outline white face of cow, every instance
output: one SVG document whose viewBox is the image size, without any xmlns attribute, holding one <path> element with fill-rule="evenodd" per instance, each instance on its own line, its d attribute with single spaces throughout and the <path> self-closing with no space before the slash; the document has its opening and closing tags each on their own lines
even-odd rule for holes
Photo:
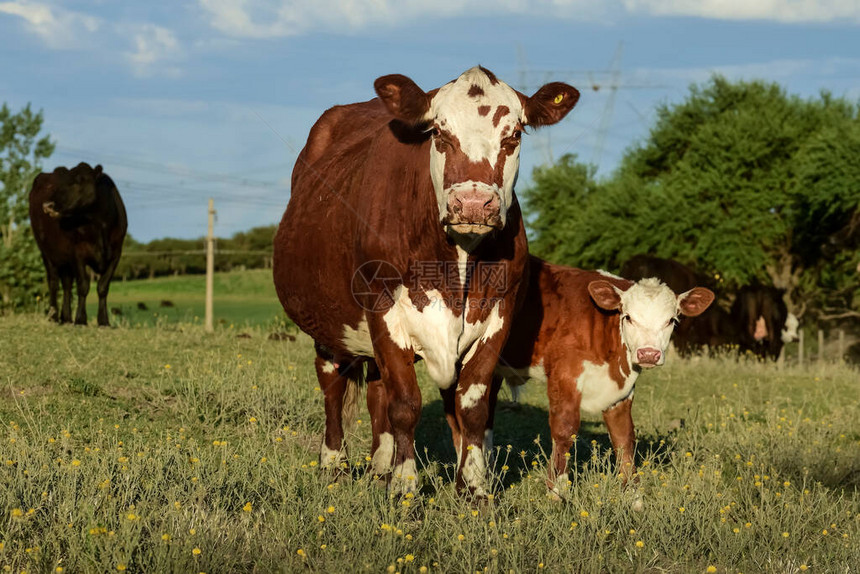
<svg viewBox="0 0 860 574">
<path fill-rule="evenodd" d="M 473 68 L 440 89 L 431 101 L 430 114 L 432 118 L 432 144 L 430 150 L 430 168 L 438 205 L 440 221 L 451 226 L 457 232 L 482 234 L 493 228 L 502 228 L 506 222 L 507 211 L 512 202 L 519 164 L 520 142 L 525 123 L 523 103 L 516 92 L 507 85 L 479 68 Z"/>
<path fill-rule="evenodd" d="M 692 317 L 700 314 L 710 305 L 715 295 L 708 289 L 697 287 L 678 296 L 671 289 L 655 278 L 646 278 L 635 283 L 625 291 L 606 281 L 592 281 L 588 287 L 593 299 L 601 307 L 608 310 L 617 310 L 620 314 L 620 340 L 627 349 L 628 357 L 632 364 L 647 368 L 664 364 L 666 351 L 679 314 Z"/>
<path fill-rule="evenodd" d="M 465 72 L 457 79 L 428 94 L 403 75 L 385 76 L 377 80 L 375 86 L 381 100 L 396 118 L 430 134 L 430 173 L 435 192 L 440 222 L 456 233 L 482 235 L 506 225 L 508 212 L 514 200 L 514 187 L 518 173 L 520 140 L 525 127 L 547 125 L 558 122 L 572 109 L 580 94 L 572 87 L 562 83 L 547 84 L 531 97 L 524 96 L 496 78 L 492 73 L 478 66 Z"/>
</svg>

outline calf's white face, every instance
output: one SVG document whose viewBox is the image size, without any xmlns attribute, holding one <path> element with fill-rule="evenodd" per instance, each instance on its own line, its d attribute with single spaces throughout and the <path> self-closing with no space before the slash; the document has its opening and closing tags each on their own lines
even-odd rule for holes
<svg viewBox="0 0 860 574">
<path fill-rule="evenodd" d="M 679 314 L 691 317 L 701 314 L 714 300 L 714 294 L 706 288 L 697 287 L 678 296 L 668 287 L 655 278 L 646 278 L 635 283 L 625 290 L 617 287 L 608 281 L 592 281 L 588 286 L 589 292 L 597 305 L 606 310 L 614 310 L 620 312 L 620 338 L 628 353 L 628 358 L 632 364 L 647 368 L 664 364 L 666 351 Z"/>
<path fill-rule="evenodd" d="M 406 76 L 395 75 L 380 77 L 375 84 L 377 94 L 395 118 L 430 134 L 430 173 L 436 197 L 440 223 L 456 233 L 481 236 L 506 225 L 508 212 L 513 202 L 513 191 L 518 172 L 520 140 L 525 127 L 554 124 L 562 119 L 578 101 L 579 93 L 574 87 L 558 82 L 547 84 L 529 98 L 499 80 L 489 71 L 478 66 L 465 72 L 455 80 L 430 93 L 425 93 Z"/>
</svg>

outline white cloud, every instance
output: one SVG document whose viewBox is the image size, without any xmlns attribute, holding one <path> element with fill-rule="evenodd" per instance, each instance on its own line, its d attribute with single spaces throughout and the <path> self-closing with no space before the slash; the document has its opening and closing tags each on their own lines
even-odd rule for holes
<svg viewBox="0 0 860 574">
<path fill-rule="evenodd" d="M 608 0 L 604 2 L 585 0 L 474 0 L 467 2 L 459 0 L 289 0 L 198 0 L 199 4 L 208 15 L 211 25 L 225 34 L 237 38 L 267 38 L 291 36 L 318 29 L 355 31 L 376 25 L 391 26 L 420 19 L 470 15 L 478 16 L 527 13 L 582 20 L 600 19 L 605 21 L 622 15 L 687 16 L 726 20 L 765 20 L 789 23 L 847 21 L 860 22 L 860 3 L 856 0 Z"/>
<path fill-rule="evenodd" d="M 0 12 L 20 17 L 26 22 L 26 29 L 40 36 L 50 48 L 59 49 L 79 48 L 87 42 L 87 37 L 99 29 L 101 22 L 98 18 L 66 10 L 49 4 L 19 0 L 20 1 L 0 2 Z"/>
<path fill-rule="evenodd" d="M 173 32 L 166 28 L 152 24 L 142 24 L 134 27 L 132 43 L 135 51 L 126 53 L 128 59 L 135 74 L 139 76 L 165 75 L 172 76 L 177 76 L 181 74 L 180 68 L 170 63 L 175 61 L 181 53 L 180 45 Z"/>
<path fill-rule="evenodd" d="M 829 22 L 841 20 L 860 22 L 860 4 L 855 0 L 622 0 L 624 7 L 632 13 L 645 13 L 660 16 L 690 16 L 726 20 L 765 20 L 789 23 L 802 23 Z"/>
<path fill-rule="evenodd" d="M 421 19 L 460 16 L 468 14 L 485 15 L 513 14 L 542 11 L 552 14 L 562 8 L 581 19 L 590 18 L 596 12 L 606 12 L 602 7 L 595 8 L 595 3 L 588 0 L 539 0 L 533 3 L 526 0 L 473 0 L 467 3 L 460 0 L 318 0 L 311 2 L 304 0 L 198 0 L 199 4 L 209 16 L 211 26 L 232 37 L 267 38 L 298 35 L 313 29 L 343 30 L 352 31 L 367 28 L 376 25 L 391 26 Z"/>
</svg>

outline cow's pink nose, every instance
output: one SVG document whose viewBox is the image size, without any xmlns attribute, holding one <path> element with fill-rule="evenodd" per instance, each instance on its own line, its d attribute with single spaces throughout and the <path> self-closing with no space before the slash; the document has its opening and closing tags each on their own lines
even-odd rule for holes
<svg viewBox="0 0 860 574">
<path fill-rule="evenodd" d="M 498 194 L 490 192 L 475 190 L 470 190 L 452 194 L 449 199 L 449 207 L 451 212 L 459 222 L 484 224 L 491 218 L 499 214 L 499 198 Z"/>
<path fill-rule="evenodd" d="M 637 350 L 637 362 L 641 365 L 656 365 L 660 360 L 662 354 L 659 349 L 649 348 L 641 348 Z"/>
</svg>

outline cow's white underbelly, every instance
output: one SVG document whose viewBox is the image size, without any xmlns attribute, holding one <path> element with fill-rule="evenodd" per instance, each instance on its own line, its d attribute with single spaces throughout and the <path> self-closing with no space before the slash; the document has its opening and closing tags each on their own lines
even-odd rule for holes
<svg viewBox="0 0 860 574">
<path fill-rule="evenodd" d="M 400 285 L 394 293 L 395 303 L 383 316 L 391 338 L 401 349 L 410 349 L 424 359 L 429 375 L 440 388 L 447 388 L 456 381 L 458 361 L 466 364 L 476 350 L 479 342 L 487 340 L 501 329 L 504 321 L 500 314 L 501 302 L 496 302 L 487 319 L 473 324 L 465 321 L 466 311 L 456 317 L 438 291 L 432 290 L 424 292 L 430 302 L 419 311 L 413 303 L 406 288 Z M 372 355 L 372 345 L 367 323 L 363 320 L 356 329 L 345 326 L 343 341 L 346 347 L 357 354 Z"/>
<path fill-rule="evenodd" d="M 617 382 L 611 378 L 609 371 L 609 364 L 595 364 L 589 361 L 584 361 L 582 372 L 577 380 L 577 387 L 581 394 L 581 410 L 592 413 L 599 413 L 621 400 L 632 394 L 633 386 L 638 376 L 638 371 L 632 370 L 625 380 L 623 385 L 620 389 Z"/>
<path fill-rule="evenodd" d="M 584 360 L 582 373 L 577 379 L 577 388 L 581 394 L 581 410 L 592 413 L 600 413 L 622 399 L 632 395 L 633 386 L 638 376 L 638 372 L 634 370 L 626 379 L 622 388 L 609 376 L 609 364 L 596 364 Z M 500 363 L 495 370 L 495 374 L 504 378 L 512 388 L 512 393 L 517 394 L 512 387 L 522 384 L 529 379 L 546 383 L 547 377 L 543 363 L 526 368 L 513 368 Z"/>
</svg>

